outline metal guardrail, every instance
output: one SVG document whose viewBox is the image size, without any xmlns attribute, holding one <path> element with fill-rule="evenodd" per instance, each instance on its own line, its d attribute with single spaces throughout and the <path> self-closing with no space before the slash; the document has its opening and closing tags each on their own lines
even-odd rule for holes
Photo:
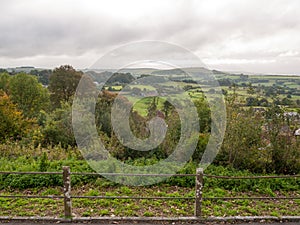
<svg viewBox="0 0 300 225">
<path fill-rule="evenodd" d="M 95 173 L 73 172 L 70 171 L 70 167 L 64 166 L 62 172 L 6 172 L 0 171 L 0 175 L 10 174 L 27 175 L 62 175 L 63 183 L 63 195 L 59 196 L 48 196 L 30 195 L 26 196 L 22 195 L 0 195 L 0 198 L 24 198 L 57 199 L 64 199 L 64 214 L 65 218 L 72 218 L 72 199 L 150 199 L 163 199 L 167 200 L 176 199 L 192 199 L 195 201 L 194 216 L 201 219 L 201 214 L 202 204 L 203 200 L 274 200 L 287 200 L 300 199 L 300 197 L 296 196 L 292 197 L 203 197 L 204 177 L 216 179 L 281 179 L 296 178 L 300 178 L 300 175 L 269 176 L 227 176 L 207 175 L 203 173 L 203 169 L 199 167 L 196 171 L 196 174 L 134 174 L 109 173 L 101 174 Z M 156 197 L 128 196 L 71 196 L 71 175 L 96 176 L 101 176 L 105 175 L 114 176 L 167 176 L 165 177 L 177 176 L 184 177 L 191 176 L 195 177 L 195 197 Z"/>
</svg>

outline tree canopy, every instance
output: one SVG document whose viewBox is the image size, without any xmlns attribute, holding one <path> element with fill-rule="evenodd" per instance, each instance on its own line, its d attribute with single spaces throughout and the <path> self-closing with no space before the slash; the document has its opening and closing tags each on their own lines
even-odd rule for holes
<svg viewBox="0 0 300 225">
<path fill-rule="evenodd" d="M 0 130 L 0 142 L 2 142 L 9 138 L 10 139 L 17 140 L 15 139 L 20 139 L 25 135 L 30 132 L 32 123 L 33 122 L 29 120 L 24 118 L 21 111 L 17 108 L 17 105 L 13 103 L 8 95 L 4 92 L 0 90 L 0 119 L 1 123 Z"/>
<path fill-rule="evenodd" d="M 50 77 L 49 86 L 50 96 L 51 102 L 54 108 L 60 107 L 61 106 L 61 102 L 70 102 L 70 101 L 75 93 L 79 82 L 83 74 L 82 72 L 78 71 L 75 70 L 72 66 L 68 65 L 64 65 L 57 68 L 55 69 Z"/>
<path fill-rule="evenodd" d="M 35 76 L 29 75 L 24 73 L 20 73 L 11 77 L 9 81 L 9 91 L 8 91 L 12 101 L 17 104 L 18 108 L 23 111 L 24 116 L 30 118 L 37 117 L 41 109 L 46 109 L 49 103 L 49 95 L 47 90 L 40 84 Z"/>
</svg>

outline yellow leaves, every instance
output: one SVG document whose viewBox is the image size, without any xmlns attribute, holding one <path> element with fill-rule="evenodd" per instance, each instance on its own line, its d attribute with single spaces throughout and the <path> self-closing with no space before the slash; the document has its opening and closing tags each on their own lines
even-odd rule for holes
<svg viewBox="0 0 300 225">
<path fill-rule="evenodd" d="M 24 119 L 22 111 L 18 110 L 18 109 L 17 105 L 12 102 L 10 98 L 5 92 L 1 91 L 0 92 L 0 122 L 1 120 L 0 129 L 0 142 L 8 138 L 17 139 L 19 139 L 26 135 L 30 133 L 33 128 L 35 121 L 33 120 Z"/>
</svg>

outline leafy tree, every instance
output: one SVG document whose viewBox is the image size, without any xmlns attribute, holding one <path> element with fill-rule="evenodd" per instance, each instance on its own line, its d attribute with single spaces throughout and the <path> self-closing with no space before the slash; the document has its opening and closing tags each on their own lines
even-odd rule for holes
<svg viewBox="0 0 300 225">
<path fill-rule="evenodd" d="M 169 117 L 171 111 L 174 107 L 167 99 L 163 104 L 163 111 L 165 115 L 166 118 L 168 118 L 168 115 Z"/>
<path fill-rule="evenodd" d="M 215 161 L 217 164 L 226 165 L 239 169 L 250 169 L 256 172 L 262 172 L 265 168 L 265 157 L 264 152 L 259 150 L 262 145 L 261 143 L 263 118 L 261 114 L 257 113 L 252 109 L 248 109 L 246 110 L 239 108 L 235 105 L 228 105 L 227 112 L 227 127 L 224 139 L 221 150 L 217 157 Z"/>
<path fill-rule="evenodd" d="M 55 69 L 50 77 L 49 86 L 50 96 L 51 102 L 54 108 L 60 107 L 61 106 L 61 102 L 70 102 L 72 98 L 76 91 L 76 89 L 83 74 L 82 72 L 78 71 L 75 70 L 72 66 L 68 65 L 63 65 L 65 66 L 59 66 L 61 67 Z"/>
<path fill-rule="evenodd" d="M 34 122 L 24 118 L 21 111 L 18 109 L 17 105 L 12 102 L 10 98 L 5 92 L 1 91 L 0 92 L 0 122 L 1 120 L 0 129 L 0 142 L 4 142 L 6 139 L 10 139 L 17 140 L 21 139 L 31 132 L 33 124 L 33 123 Z"/>
<path fill-rule="evenodd" d="M 255 89 L 250 82 L 248 85 L 247 92 L 250 96 L 251 95 L 255 94 Z"/>
<path fill-rule="evenodd" d="M 259 100 L 255 97 L 247 97 L 246 100 L 246 106 L 259 106 L 260 104 L 259 105 Z"/>
<path fill-rule="evenodd" d="M 31 69 L 30 74 L 34 75 L 38 77 L 38 81 L 44 85 L 49 85 L 49 79 L 52 73 L 52 71 L 50 70 L 32 70 Z"/>
<path fill-rule="evenodd" d="M 157 154 L 158 158 L 165 158 L 171 154 L 177 146 L 181 136 L 181 122 L 179 114 L 175 108 L 173 107 L 172 106 L 169 112 L 169 116 L 165 119 L 166 124 L 168 125 L 166 135 L 164 140 L 160 146 L 159 147 Z"/>
<path fill-rule="evenodd" d="M 8 73 L 4 72 L 5 73 L 0 73 L 0 90 L 3 90 L 4 92 L 8 92 L 8 88 L 9 82 L 10 77 Z"/>
<path fill-rule="evenodd" d="M 218 80 L 218 81 L 221 87 L 222 86 L 228 86 L 232 85 L 232 81 L 231 80 L 227 78 L 225 78 Z"/>
<path fill-rule="evenodd" d="M 249 75 L 240 74 L 240 79 L 243 81 L 247 80 L 249 77 Z"/>
<path fill-rule="evenodd" d="M 61 146 L 65 148 L 69 146 L 75 146 L 76 142 L 74 136 L 72 126 L 72 120 L 71 113 L 72 115 L 71 105 L 68 103 L 63 103 L 60 108 L 55 109 L 54 111 L 49 114 L 44 128 L 42 129 L 43 139 L 42 144 L 46 146 L 50 144 L 53 145 L 61 144 Z"/>
<path fill-rule="evenodd" d="M 9 93 L 13 102 L 17 104 L 18 108 L 23 111 L 24 116 L 29 118 L 33 118 L 39 115 L 40 110 L 46 110 L 48 106 L 49 102 L 49 94 L 47 89 L 46 89 L 40 84 L 35 76 L 30 75 L 23 73 L 15 75 L 10 78 L 9 87 Z"/>
<path fill-rule="evenodd" d="M 205 133 L 210 131 L 211 121 L 211 113 L 210 108 L 207 101 L 204 97 L 201 97 L 197 99 L 194 103 L 197 109 L 198 115 L 199 120 L 200 130 L 201 133 Z"/>
<path fill-rule="evenodd" d="M 228 91 L 224 89 L 222 89 L 222 93 L 225 97 L 228 93 Z"/>
<path fill-rule="evenodd" d="M 114 73 L 108 80 L 106 83 L 109 84 L 119 83 L 120 84 L 130 83 L 136 79 L 129 73 Z"/>
<path fill-rule="evenodd" d="M 276 88 L 272 86 L 268 87 L 265 87 L 265 95 L 268 97 L 272 97 L 273 99 L 277 97 L 278 95 L 277 88 Z"/>
<path fill-rule="evenodd" d="M 282 105 L 292 105 L 293 103 L 291 99 L 286 97 L 287 98 L 283 98 L 281 102 Z"/>
<path fill-rule="evenodd" d="M 268 107 L 269 105 L 269 103 L 267 99 L 265 98 L 263 98 L 259 100 L 259 105 L 264 107 Z"/>
<path fill-rule="evenodd" d="M 96 125 L 98 129 L 98 130 L 103 132 L 109 137 L 110 137 L 112 133 L 111 118 L 111 108 L 113 104 L 115 97 L 116 99 L 117 94 L 107 91 L 102 91 L 97 100 L 95 111 L 95 115 Z"/>
<path fill-rule="evenodd" d="M 150 118 L 156 115 L 157 111 L 158 99 L 157 97 L 153 97 L 152 100 L 152 101 L 148 107 L 147 110 L 148 113 L 147 114 L 148 117 Z"/>
<path fill-rule="evenodd" d="M 299 159 L 300 155 L 299 144 L 294 140 L 292 136 L 293 134 L 291 128 L 293 125 L 298 124 L 298 121 L 285 115 L 284 110 L 275 104 L 274 104 L 267 109 L 266 114 L 265 134 L 269 142 L 269 154 L 268 159 L 267 172 L 271 172 L 288 174 L 299 173 L 299 167 L 300 163 Z"/>
</svg>

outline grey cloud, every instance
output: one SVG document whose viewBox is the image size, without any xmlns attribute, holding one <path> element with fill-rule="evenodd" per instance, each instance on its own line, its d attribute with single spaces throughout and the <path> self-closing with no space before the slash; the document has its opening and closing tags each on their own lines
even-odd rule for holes
<svg viewBox="0 0 300 225">
<path fill-rule="evenodd" d="M 75 18 L 20 18 L 20 20 L 1 27 L 2 33 L 0 37 L 0 53 L 1 55 L 18 57 L 36 55 L 34 54 L 69 54 L 71 55 L 82 54 L 82 52 L 87 51 L 96 47 L 101 46 L 119 43 L 123 40 L 129 40 L 137 35 L 124 25 L 111 22 L 108 24 L 103 24 L 91 23 L 87 18 L 79 16 Z M 99 20 L 106 21 L 107 19 L 105 18 Z"/>
<path fill-rule="evenodd" d="M 130 2 L 123 10 L 109 11 L 104 10 L 107 2 L 103 1 L 96 5 L 93 12 L 80 7 L 88 3 L 79 0 L 75 1 L 63 0 L 59 1 L 33 0 L 22 1 L 18 0 L 2 0 L 0 4 L 2 11 L 0 15 L 0 57 L 5 58 L 12 58 L 33 57 L 41 55 L 78 57 L 92 51 L 101 54 L 108 50 L 128 42 L 144 40 L 157 40 L 166 41 L 180 45 L 200 54 L 204 57 L 211 57 L 206 55 L 208 51 L 216 57 L 251 59 L 267 59 L 279 57 L 279 55 L 289 51 L 300 51 L 300 19 L 298 15 L 300 7 L 300 0 L 289 0 L 285 1 L 279 0 L 250 0 L 246 1 L 232 0 L 219 1 L 215 0 L 204 1 L 169 1 L 161 6 L 156 1 L 157 6 L 152 10 L 132 16 L 140 8 L 134 8 L 135 2 Z M 144 4 L 151 6 L 153 1 L 143 1 Z M 296 68 L 296 63 L 291 63 L 291 67 Z M 237 49 L 239 43 L 242 47 Z M 118 13 L 124 16 L 118 17 Z M 94 0 L 91 4 L 97 3 Z"/>
</svg>

